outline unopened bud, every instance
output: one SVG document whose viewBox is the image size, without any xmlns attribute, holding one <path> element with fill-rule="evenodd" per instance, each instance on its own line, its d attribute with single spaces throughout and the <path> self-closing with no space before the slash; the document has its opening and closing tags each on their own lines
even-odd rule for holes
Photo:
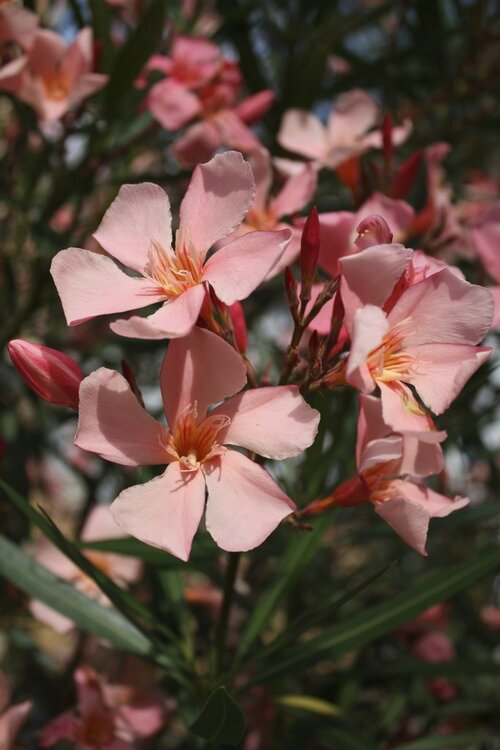
<svg viewBox="0 0 500 750">
<path fill-rule="evenodd" d="M 391 115 L 387 114 L 384 118 L 382 128 L 382 132 L 383 152 L 385 161 L 387 165 L 390 165 L 392 160 L 394 150 L 392 132 L 393 134 L 393 121 Z"/>
<path fill-rule="evenodd" d="M 358 236 L 355 241 L 356 246 L 362 250 L 375 245 L 392 243 L 393 235 L 385 219 L 379 215 L 370 215 L 361 221 L 357 228 Z"/>
<path fill-rule="evenodd" d="M 16 369 L 28 386 L 39 396 L 50 403 L 67 406 L 77 409 L 79 401 L 79 387 L 84 375 L 78 364 L 70 357 L 54 349 L 20 339 L 9 341 L 8 348 L 10 357 Z"/>
<path fill-rule="evenodd" d="M 247 352 L 248 342 L 248 334 L 245 316 L 243 308 L 240 302 L 238 300 L 230 306 L 229 310 L 233 327 L 235 341 L 239 351 L 243 353 Z"/>
<path fill-rule="evenodd" d="M 300 298 L 303 303 L 307 303 L 311 297 L 311 290 L 314 280 L 319 256 L 320 246 L 320 227 L 317 209 L 314 205 L 310 211 L 303 229 L 301 241 L 300 263 L 301 271 L 301 287 Z"/>
<path fill-rule="evenodd" d="M 298 286 L 295 278 L 289 267 L 286 267 L 284 273 L 284 284 L 286 300 L 295 324 L 299 322 L 299 309 Z"/>
</svg>

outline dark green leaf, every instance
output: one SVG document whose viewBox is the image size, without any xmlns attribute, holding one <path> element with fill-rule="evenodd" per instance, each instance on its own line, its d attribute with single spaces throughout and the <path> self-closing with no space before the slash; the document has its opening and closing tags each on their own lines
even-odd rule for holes
<svg viewBox="0 0 500 750">
<path fill-rule="evenodd" d="M 210 695 L 197 718 L 191 727 L 191 731 L 198 736 L 210 741 L 232 745 L 238 745 L 242 738 L 245 730 L 245 720 L 241 708 L 227 691 L 225 687 L 221 686 Z"/>
<path fill-rule="evenodd" d="M 39 600 L 73 621 L 84 631 L 107 640 L 116 647 L 138 655 L 145 656 L 151 652 L 151 644 L 148 639 L 119 613 L 109 608 L 104 607 L 83 595 L 71 585 L 61 580 L 6 538 L 0 535 L 0 574 L 9 580 L 30 596 Z"/>
<path fill-rule="evenodd" d="M 111 30 L 112 12 L 110 7 L 107 2 L 103 2 L 103 0 L 89 0 L 89 5 L 91 10 L 94 41 L 98 42 L 100 46 L 99 55 L 99 70 L 106 73 L 110 71 L 113 55 L 113 45 L 111 35 Z"/>
<path fill-rule="evenodd" d="M 307 642 L 286 650 L 278 657 L 274 653 L 273 661 L 253 676 L 251 684 L 261 682 L 292 670 L 297 671 L 325 658 L 332 658 L 361 647 L 386 634 L 413 618 L 429 607 L 453 596 L 500 567 L 500 549 L 496 548 L 477 554 L 469 560 L 433 573 L 406 590 L 375 606 L 364 610 L 352 618 L 327 629 L 320 635 Z"/>
<path fill-rule="evenodd" d="M 105 109 L 109 117 L 115 117 L 120 114 L 123 102 L 129 92 L 133 91 L 135 79 L 150 56 L 154 53 L 163 33 L 168 5 L 164 0 L 153 0 L 142 15 L 141 20 L 120 50 L 115 59 L 106 91 Z"/>
<path fill-rule="evenodd" d="M 437 736 L 433 736 L 417 740 L 394 747 L 393 750 L 449 750 L 449 748 L 456 748 L 465 747 L 469 748 L 477 743 L 485 740 L 488 736 L 485 731 L 477 731 L 465 732 L 453 735 L 448 734 Z"/>
</svg>

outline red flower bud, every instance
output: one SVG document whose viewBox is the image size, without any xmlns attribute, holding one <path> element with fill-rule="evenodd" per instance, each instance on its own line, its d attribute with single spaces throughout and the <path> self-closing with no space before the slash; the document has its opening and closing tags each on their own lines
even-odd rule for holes
<svg viewBox="0 0 500 750">
<path fill-rule="evenodd" d="M 297 323 L 299 320 L 299 309 L 298 286 L 294 276 L 289 267 L 286 267 L 284 273 L 284 278 L 285 294 L 287 301 L 293 320 Z"/>
<path fill-rule="evenodd" d="M 355 245 L 362 250 L 375 245 L 392 243 L 393 235 L 385 219 L 379 215 L 370 215 L 362 220 L 356 229 L 358 236 L 355 241 Z"/>
<path fill-rule="evenodd" d="M 392 135 L 393 127 L 393 123 L 391 115 L 387 114 L 384 118 L 382 128 L 383 153 L 386 164 L 390 165 L 393 155 L 394 150 L 393 143 Z"/>
<path fill-rule="evenodd" d="M 79 398 L 79 387 L 84 375 L 78 364 L 70 357 L 56 350 L 21 339 L 9 341 L 8 348 L 10 357 L 16 369 L 28 386 L 39 396 L 50 403 L 67 406 L 77 409 Z"/>
<path fill-rule="evenodd" d="M 302 234 L 301 243 L 300 263 L 301 271 L 301 289 L 300 298 L 304 303 L 310 300 L 310 294 L 316 271 L 319 256 L 320 244 L 320 227 L 317 209 L 314 205 L 310 211 L 304 226 Z"/>
<path fill-rule="evenodd" d="M 248 345 L 248 334 L 244 311 L 241 303 L 237 301 L 230 306 L 229 310 L 233 327 L 234 335 L 237 346 L 240 352 L 246 352 Z"/>
<path fill-rule="evenodd" d="M 403 199 L 409 193 L 417 179 L 422 161 L 424 156 L 424 151 L 420 149 L 409 157 L 399 168 L 394 178 L 390 192 L 390 197 L 397 199 Z"/>
</svg>

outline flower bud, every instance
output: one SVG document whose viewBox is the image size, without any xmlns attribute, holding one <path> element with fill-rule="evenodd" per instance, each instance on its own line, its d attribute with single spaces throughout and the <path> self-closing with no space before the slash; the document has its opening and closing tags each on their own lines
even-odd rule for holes
<svg viewBox="0 0 500 750">
<path fill-rule="evenodd" d="M 300 298 L 303 303 L 307 303 L 311 297 L 311 290 L 315 275 L 319 256 L 320 244 L 320 227 L 317 209 L 314 205 L 310 211 L 304 226 L 302 234 L 301 243 L 300 263 L 301 271 L 301 287 Z"/>
<path fill-rule="evenodd" d="M 390 165 L 392 161 L 394 150 L 393 139 L 392 135 L 393 131 L 393 123 L 391 115 L 387 114 L 384 118 L 382 126 L 382 137 L 384 158 L 387 165 Z"/>
<path fill-rule="evenodd" d="M 294 276 L 289 267 L 286 267 L 284 274 L 284 283 L 286 300 L 295 324 L 299 322 L 299 310 L 298 287 Z"/>
<path fill-rule="evenodd" d="M 385 219 L 379 215 L 370 215 L 362 220 L 356 229 L 358 236 L 355 241 L 355 245 L 362 250 L 375 245 L 392 243 L 393 235 Z"/>
<path fill-rule="evenodd" d="M 243 353 L 247 351 L 248 343 L 248 334 L 244 311 L 240 302 L 236 301 L 229 308 L 236 344 L 239 351 Z"/>
<path fill-rule="evenodd" d="M 79 400 L 79 387 L 84 375 L 78 364 L 70 357 L 54 349 L 20 339 L 9 341 L 8 348 L 10 357 L 16 369 L 28 386 L 40 397 L 53 404 L 68 406 L 77 409 Z"/>
</svg>

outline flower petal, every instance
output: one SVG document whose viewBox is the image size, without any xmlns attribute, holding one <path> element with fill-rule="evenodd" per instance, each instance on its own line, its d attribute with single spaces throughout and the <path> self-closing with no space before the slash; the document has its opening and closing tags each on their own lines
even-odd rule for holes
<svg viewBox="0 0 500 750">
<path fill-rule="evenodd" d="M 231 420 L 230 425 L 218 434 L 218 442 L 243 447 L 267 458 L 282 459 L 297 455 L 311 445 L 316 435 L 320 417 L 319 412 L 308 405 L 301 396 L 297 386 L 273 386 L 250 390 L 233 397 L 212 412 L 227 415 Z"/>
<path fill-rule="evenodd" d="M 422 400 L 436 415 L 444 412 L 462 389 L 464 385 L 472 375 L 489 357 L 492 351 L 491 347 L 475 347 L 467 345 L 449 344 L 429 344 L 410 348 L 411 353 L 415 356 L 415 364 L 407 380 L 414 386 Z"/>
<path fill-rule="evenodd" d="M 148 261 L 148 253 L 153 239 L 167 252 L 171 246 L 171 211 L 168 197 L 162 188 L 155 184 L 146 182 L 138 185 L 122 185 L 117 196 L 106 212 L 99 227 L 93 236 L 107 252 L 128 267 L 138 271 L 143 271 Z"/>
<path fill-rule="evenodd" d="M 391 327 L 410 317 L 414 325 L 406 329 L 404 340 L 406 346 L 435 343 L 458 344 L 478 344 L 489 331 L 493 314 L 493 302 L 491 294 L 486 288 L 472 284 L 460 278 L 449 269 L 443 269 L 406 290 L 396 303 L 388 316 Z"/>
<path fill-rule="evenodd" d="M 347 359 L 346 372 L 346 381 L 363 392 L 370 393 L 375 389 L 375 383 L 366 362 L 369 354 L 380 345 L 388 329 L 387 319 L 384 312 L 380 308 L 373 305 L 366 305 L 356 311 L 354 318 L 351 349 Z"/>
<path fill-rule="evenodd" d="M 197 320 L 201 310 L 205 296 L 205 287 L 201 284 L 197 284 L 176 297 L 166 302 L 154 313 L 147 318 L 147 323 L 162 332 L 164 337 L 171 338 L 181 337 L 186 335 L 191 331 Z"/>
<path fill-rule="evenodd" d="M 188 560 L 194 535 L 199 525 L 203 513 L 205 501 L 205 480 L 202 472 L 181 472 L 179 463 L 175 462 L 169 465 L 162 475 L 144 484 L 131 487 L 123 491 L 111 505 L 111 511 L 117 524 L 129 534 L 152 546 L 166 550 L 184 561 Z"/>
<path fill-rule="evenodd" d="M 395 480 L 391 486 L 400 496 L 394 499 L 376 503 L 375 510 L 396 532 L 406 543 L 422 555 L 427 555 L 425 548 L 429 522 L 432 517 L 445 517 L 454 511 L 464 507 L 470 502 L 467 498 L 462 498 L 453 500 L 437 493 L 430 489 L 402 480 Z"/>
<path fill-rule="evenodd" d="M 355 311 L 364 304 L 376 305 L 382 307 L 391 294 L 396 283 L 401 277 L 412 257 L 412 250 L 397 244 L 388 244 L 370 247 L 362 251 L 340 259 L 339 264 L 342 275 L 341 282 L 341 293 L 346 315 L 346 326 L 351 330 Z"/>
<path fill-rule="evenodd" d="M 185 168 L 189 168 L 206 161 L 212 157 L 221 144 L 221 135 L 219 129 L 210 121 L 203 121 L 195 123 L 188 128 L 182 136 L 175 141 L 171 148 L 173 154 L 181 166 Z"/>
<path fill-rule="evenodd" d="M 250 232 L 226 245 L 211 256 L 205 265 L 203 279 L 212 285 L 217 295 L 225 304 L 230 305 L 249 296 L 265 278 L 284 253 L 291 237 L 291 231 L 287 229 L 276 231 L 260 231 Z"/>
<path fill-rule="evenodd" d="M 54 257 L 51 267 L 51 273 L 59 294 L 68 325 L 73 326 L 100 315 L 123 312 L 147 306 L 164 299 L 164 295 L 152 288 L 151 282 L 143 278 L 130 277 L 121 271 L 111 258 L 79 248 L 70 248 L 61 251 Z"/>
<path fill-rule="evenodd" d="M 255 548 L 265 540 L 286 516 L 294 511 L 296 506 L 281 490 L 272 478 L 264 469 L 236 451 L 229 451 L 210 467 L 204 467 L 208 492 L 206 516 L 206 527 L 218 545 L 223 549 L 229 551 L 245 551 Z"/>
<path fill-rule="evenodd" d="M 81 448 L 98 454 L 107 460 L 120 464 L 129 466 L 160 465 L 168 462 L 169 458 L 161 444 L 164 429 L 161 424 L 148 414 L 139 403 L 125 378 L 117 372 L 106 368 L 100 368 L 82 381 L 80 388 L 80 399 L 79 420 L 75 443 Z"/>
<path fill-rule="evenodd" d="M 233 395 L 243 388 L 246 383 L 246 368 L 240 355 L 220 337 L 206 329 L 194 328 L 188 336 L 170 342 L 162 364 L 160 380 L 165 412 L 169 425 L 174 425 L 178 415 L 188 406 L 197 403 L 199 417 L 204 417 L 209 405 Z"/>
<path fill-rule="evenodd" d="M 309 165 L 298 174 L 289 178 L 279 193 L 270 203 L 270 209 L 276 217 L 289 216 L 303 209 L 312 198 L 315 192 L 317 185 L 317 171 Z"/>
<path fill-rule="evenodd" d="M 303 109 L 290 109 L 284 115 L 277 138 L 278 142 L 283 148 L 311 159 L 320 159 L 326 156 L 328 150 L 327 133 L 325 128 L 315 115 Z"/>
<path fill-rule="evenodd" d="M 201 104 L 198 97 L 183 86 L 172 80 L 162 80 L 152 86 L 147 97 L 147 106 L 154 118 L 166 129 L 172 131 L 177 131 L 197 115 L 201 109 Z"/>
<path fill-rule="evenodd" d="M 219 240 L 223 239 L 238 227 L 252 204 L 255 194 L 255 187 L 251 167 L 243 158 L 241 154 L 233 151 L 218 155 L 205 164 L 199 164 L 194 171 L 190 184 L 180 207 L 180 225 L 198 253 L 203 254 Z"/>
</svg>

